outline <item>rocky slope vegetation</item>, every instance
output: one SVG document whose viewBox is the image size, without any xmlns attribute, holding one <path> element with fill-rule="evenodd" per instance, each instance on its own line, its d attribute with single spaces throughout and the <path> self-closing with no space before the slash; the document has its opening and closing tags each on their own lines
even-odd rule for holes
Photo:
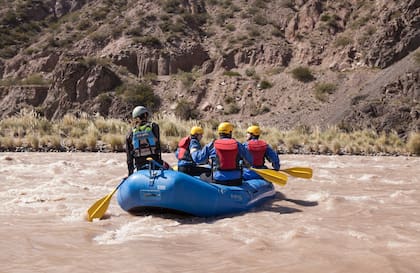
<svg viewBox="0 0 420 273">
<path fill-rule="evenodd" d="M 0 116 L 5 117 L 18 113 L 22 108 L 31 108 L 52 119 L 61 117 L 67 113 L 86 113 L 121 118 L 127 118 L 133 105 L 145 104 L 156 112 L 173 113 L 183 118 L 209 119 L 254 122 L 283 129 L 299 127 L 337 125 L 346 130 L 357 128 L 373 128 L 386 131 L 393 130 L 404 136 L 410 131 L 419 129 L 420 97 L 419 69 L 420 19 L 420 0 L 396 1 L 374 0 L 347 0 L 339 1 L 317 0 L 164 0 L 157 1 L 135 0 L 26 0 L 12 1 L 0 0 L 2 8 L 0 14 Z"/>
</svg>

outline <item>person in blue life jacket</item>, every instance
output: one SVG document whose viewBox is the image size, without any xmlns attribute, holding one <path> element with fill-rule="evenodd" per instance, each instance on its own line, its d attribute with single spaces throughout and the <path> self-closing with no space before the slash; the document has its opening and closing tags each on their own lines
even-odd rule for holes
<svg viewBox="0 0 420 273">
<path fill-rule="evenodd" d="M 278 170 L 280 169 L 280 160 L 278 154 L 273 150 L 271 146 L 264 141 L 259 139 L 261 132 L 260 127 L 256 125 L 253 125 L 247 128 L 247 141 L 243 145 L 251 154 L 253 158 L 253 163 L 252 167 L 259 169 L 266 169 L 265 163 L 265 159 L 271 162 L 273 169 Z M 259 175 L 253 171 L 249 169 L 245 168 L 244 171 L 243 176 L 245 180 L 252 179 L 262 179 Z"/>
<path fill-rule="evenodd" d="M 178 144 L 178 147 L 175 154 L 178 160 L 178 171 L 183 172 L 192 176 L 199 176 L 203 173 L 206 173 L 209 177 L 211 169 L 204 167 L 196 165 L 198 164 L 204 164 L 208 162 L 204 156 L 206 151 L 202 149 L 200 142 L 203 136 L 204 130 L 199 126 L 193 126 L 190 131 L 190 135 L 181 139 Z"/>
<path fill-rule="evenodd" d="M 136 106 L 132 112 L 132 117 L 133 127 L 126 137 L 126 150 L 128 171 L 128 175 L 132 174 L 134 170 L 147 169 L 149 162 L 146 158 L 151 157 L 159 163 L 163 165 L 160 142 L 160 133 L 158 124 L 149 121 L 150 114 L 146 107 L 142 106 Z"/>
<path fill-rule="evenodd" d="M 212 168 L 211 176 L 207 176 L 203 174 L 199 177 L 204 181 L 231 186 L 242 185 L 242 165 L 249 166 L 253 164 L 253 159 L 251 155 L 242 144 L 232 137 L 233 125 L 228 122 L 223 122 L 219 124 L 218 129 L 219 139 L 215 140 L 208 144 L 203 148 L 205 157 L 206 158 L 210 159 Z"/>
</svg>

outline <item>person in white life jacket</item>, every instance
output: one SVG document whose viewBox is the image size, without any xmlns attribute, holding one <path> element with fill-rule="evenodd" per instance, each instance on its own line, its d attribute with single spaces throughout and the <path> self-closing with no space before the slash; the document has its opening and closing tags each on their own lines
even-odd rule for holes
<svg viewBox="0 0 420 273">
<path fill-rule="evenodd" d="M 242 185 L 242 165 L 249 166 L 253 164 L 253 159 L 251 155 L 240 142 L 232 138 L 233 125 L 228 122 L 222 122 L 218 127 L 219 138 L 206 145 L 204 149 L 206 158 L 210 159 L 212 167 L 212 173 L 210 177 L 203 174 L 199 177 L 203 180 L 210 182 L 231 186 Z"/>
<path fill-rule="evenodd" d="M 247 128 L 247 141 L 243 144 L 246 149 L 252 154 L 253 159 L 253 163 L 252 167 L 259 169 L 266 169 L 265 163 L 265 159 L 271 162 L 273 169 L 278 170 L 280 169 L 280 160 L 278 154 L 273 150 L 271 146 L 264 141 L 259 139 L 261 132 L 260 127 L 256 125 L 253 125 Z M 262 179 L 259 175 L 253 171 L 249 169 L 245 168 L 243 175 L 245 180 L 252 179 Z"/>
<path fill-rule="evenodd" d="M 147 169 L 149 163 L 147 159 L 149 156 L 164 166 L 161 155 L 160 138 L 159 125 L 149 121 L 150 114 L 146 107 L 142 106 L 137 106 L 132 110 L 133 127 L 126 137 L 126 151 L 127 157 L 128 175 L 132 174 L 134 170 Z"/>
<path fill-rule="evenodd" d="M 181 139 L 178 144 L 178 147 L 175 154 L 178 160 L 178 171 L 186 173 L 193 176 L 199 176 L 203 173 L 207 173 L 207 175 L 210 175 L 210 168 L 202 167 L 196 164 L 203 164 L 207 163 L 205 156 L 205 150 L 202 149 L 200 142 L 203 136 L 203 131 L 202 127 L 198 126 L 193 126 L 190 131 L 190 135 Z"/>
</svg>

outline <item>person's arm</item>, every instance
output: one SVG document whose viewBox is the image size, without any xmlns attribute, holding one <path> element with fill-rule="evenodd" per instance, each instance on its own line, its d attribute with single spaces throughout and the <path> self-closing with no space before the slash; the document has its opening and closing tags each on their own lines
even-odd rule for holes
<svg viewBox="0 0 420 273">
<path fill-rule="evenodd" d="M 132 139 L 132 134 L 131 132 L 127 134 L 126 139 L 126 153 L 127 159 L 128 175 L 131 175 L 134 171 L 134 160 L 132 150 L 133 152 Z"/>
<path fill-rule="evenodd" d="M 279 170 L 280 168 L 280 160 L 278 154 L 272 149 L 270 145 L 267 144 L 266 154 L 266 158 L 272 163 L 272 165 L 275 170 Z"/>
<path fill-rule="evenodd" d="M 237 141 L 238 145 L 239 154 L 242 158 L 245 166 L 247 165 L 252 166 L 253 164 L 253 158 L 251 154 L 244 146 L 244 145 L 238 142 Z"/>
<path fill-rule="evenodd" d="M 161 157 L 161 151 L 162 153 L 161 149 L 160 136 L 160 129 L 158 124 L 153 122 L 152 123 L 152 131 L 154 135 L 157 139 L 156 146 L 157 151 L 159 152 L 159 156 Z"/>
<path fill-rule="evenodd" d="M 190 153 L 192 158 L 195 163 L 199 164 L 203 164 L 207 163 L 210 153 L 210 151 L 213 146 L 213 142 L 210 143 L 201 148 L 201 146 L 197 140 L 192 140 L 190 144 Z"/>
</svg>

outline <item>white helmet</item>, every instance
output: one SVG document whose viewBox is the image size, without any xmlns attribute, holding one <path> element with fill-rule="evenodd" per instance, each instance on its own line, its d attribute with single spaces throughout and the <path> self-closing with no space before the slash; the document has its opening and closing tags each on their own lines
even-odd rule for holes
<svg viewBox="0 0 420 273">
<path fill-rule="evenodd" d="M 135 118 L 140 116 L 145 113 L 147 113 L 149 116 L 149 112 L 146 107 L 142 106 L 138 106 L 134 108 L 132 113 L 132 117 Z"/>
</svg>

